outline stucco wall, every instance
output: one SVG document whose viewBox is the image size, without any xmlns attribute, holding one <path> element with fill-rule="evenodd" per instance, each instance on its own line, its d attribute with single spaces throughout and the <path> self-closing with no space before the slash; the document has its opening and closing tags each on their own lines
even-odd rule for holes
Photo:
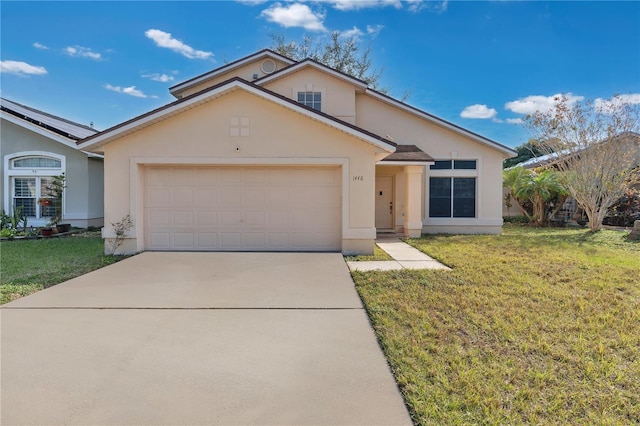
<svg viewBox="0 0 640 426">
<path fill-rule="evenodd" d="M 105 238 L 113 237 L 113 231 L 109 224 L 120 220 L 129 213 L 135 221 L 135 229 L 130 233 L 136 241 L 126 243 L 138 250 L 143 248 L 143 237 L 142 195 L 145 164 L 337 164 L 343 168 L 343 235 L 343 251 L 372 252 L 375 235 L 374 212 L 375 154 L 381 150 L 352 136 L 239 89 L 234 92 L 109 143 L 104 147 L 105 159 L 105 198 L 108 202 L 105 207 Z M 243 118 L 248 119 L 248 136 L 233 136 L 232 128 Z"/>
<path fill-rule="evenodd" d="M 294 73 L 268 83 L 264 85 L 265 88 L 289 98 L 297 101 L 297 93 L 303 91 L 322 92 L 323 96 L 322 101 L 322 112 L 355 125 L 356 106 L 355 103 L 355 90 L 354 86 L 318 70 L 309 67 L 300 70 Z"/>
<path fill-rule="evenodd" d="M 495 149 L 485 146 L 464 136 L 391 106 L 366 94 L 356 94 L 356 125 L 378 134 L 391 136 L 396 143 L 416 145 L 437 160 L 457 159 L 462 160 L 477 160 L 477 169 L 476 218 L 428 218 L 428 197 L 424 196 L 423 223 L 423 232 L 479 232 L 482 227 L 487 232 L 499 232 L 502 224 L 502 177 L 501 177 L 503 154 Z M 430 171 L 428 166 L 425 171 L 424 189 L 428 189 Z M 469 172 L 453 170 L 452 175 Z"/>
<path fill-rule="evenodd" d="M 65 159 L 65 172 L 67 179 L 67 187 L 64 194 L 64 221 L 79 226 L 87 226 L 89 219 L 100 224 L 103 208 L 102 202 L 96 203 L 95 200 L 103 198 L 102 175 L 102 161 L 98 160 L 94 165 L 90 166 L 90 161 L 85 153 L 6 120 L 1 119 L 0 153 L 2 170 L 0 174 L 2 196 L 0 196 L 0 209 L 10 210 L 10 205 L 5 205 L 6 201 L 11 199 L 11 193 L 5 194 L 5 157 L 9 154 L 20 152 L 40 151 L 63 155 Z"/>
</svg>

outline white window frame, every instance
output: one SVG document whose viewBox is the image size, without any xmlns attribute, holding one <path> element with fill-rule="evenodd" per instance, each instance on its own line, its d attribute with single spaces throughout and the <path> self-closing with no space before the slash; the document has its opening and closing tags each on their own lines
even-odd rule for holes
<svg viewBox="0 0 640 426">
<path fill-rule="evenodd" d="M 298 102 L 298 94 L 308 92 L 316 93 L 320 93 L 321 97 L 320 105 L 320 109 L 316 111 L 324 112 L 326 103 L 326 88 L 314 87 L 313 83 L 307 83 L 304 88 L 293 88 L 292 98 L 297 102 Z M 308 106 L 301 102 L 299 102 L 302 105 Z"/>
<path fill-rule="evenodd" d="M 438 169 L 432 170 L 427 165 L 423 183 L 425 190 L 424 208 L 423 215 L 423 223 L 428 225 L 449 226 L 462 226 L 467 225 L 471 226 L 481 224 L 483 219 L 482 213 L 484 192 L 482 179 L 483 173 L 483 165 L 482 156 L 477 157 L 445 158 L 436 158 L 437 161 L 447 161 L 451 160 L 455 161 L 476 160 L 476 169 Z M 430 196 L 428 192 L 431 177 L 437 177 L 454 178 L 459 177 L 472 178 L 476 178 L 476 188 L 475 217 L 469 217 L 465 218 L 461 217 L 433 217 L 429 216 L 430 206 Z"/>
<path fill-rule="evenodd" d="M 14 182 L 14 178 L 19 177 L 32 177 L 39 178 L 56 176 L 66 172 L 66 157 L 63 155 L 45 151 L 25 151 L 8 154 L 4 158 L 4 199 L 3 201 L 7 214 L 13 214 Z M 46 157 L 59 160 L 61 165 L 60 168 L 13 168 L 13 161 L 25 157 Z M 51 219 L 47 217 L 40 217 L 40 211 L 41 207 L 36 203 L 36 217 L 29 217 L 29 224 L 35 226 L 44 226 Z M 36 200 L 41 196 L 40 179 L 36 179 Z M 62 208 L 64 213 L 65 206 L 64 194 L 63 192 Z"/>
</svg>

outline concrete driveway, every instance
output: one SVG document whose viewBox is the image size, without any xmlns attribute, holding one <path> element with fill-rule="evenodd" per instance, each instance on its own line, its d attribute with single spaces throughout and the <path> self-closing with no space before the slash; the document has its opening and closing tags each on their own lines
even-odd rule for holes
<svg viewBox="0 0 640 426">
<path fill-rule="evenodd" d="M 3 306 L 1 312 L 1 424 L 162 425 L 263 424 L 411 424 L 408 413 L 371 328 L 341 254 L 281 253 L 159 253 L 147 252 Z"/>
</svg>

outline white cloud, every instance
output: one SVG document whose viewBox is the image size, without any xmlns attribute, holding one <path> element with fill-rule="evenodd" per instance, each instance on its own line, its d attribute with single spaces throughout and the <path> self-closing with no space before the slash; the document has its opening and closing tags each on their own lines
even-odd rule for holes
<svg viewBox="0 0 640 426">
<path fill-rule="evenodd" d="M 507 118 L 506 121 L 507 123 L 512 124 L 522 124 L 523 122 L 524 121 L 520 118 Z"/>
<path fill-rule="evenodd" d="M 603 111 L 610 110 L 614 108 L 618 108 L 625 104 L 640 104 L 640 93 L 633 94 L 623 94 L 615 96 L 609 99 L 597 98 L 594 102 L 594 108 Z"/>
<path fill-rule="evenodd" d="M 407 9 L 412 12 L 418 12 L 424 9 L 428 10 L 432 12 L 440 14 L 446 11 L 448 6 L 448 0 L 435 1 L 431 0 L 406 0 L 407 5 Z"/>
<path fill-rule="evenodd" d="M 172 37 L 171 33 L 169 33 L 156 29 L 150 29 L 145 32 L 145 36 L 154 41 L 157 46 L 169 49 L 190 59 L 207 59 L 212 57 L 214 53 L 195 49 L 185 44 L 181 41 Z"/>
<path fill-rule="evenodd" d="M 47 50 L 50 48 L 38 42 L 34 42 L 33 45 L 35 48 L 43 50 Z"/>
<path fill-rule="evenodd" d="M 387 7 L 390 6 L 397 8 L 402 8 L 402 2 L 399 0 L 329 0 L 328 3 L 331 3 L 334 8 L 342 11 L 355 10 L 369 8 Z"/>
<path fill-rule="evenodd" d="M 475 104 L 464 108 L 460 115 L 462 118 L 481 119 L 495 119 L 497 112 L 494 108 L 488 108 L 487 105 L 481 104 Z"/>
<path fill-rule="evenodd" d="M 356 39 L 363 35 L 363 32 L 355 26 L 350 30 L 341 31 L 340 36 L 346 38 L 356 38 Z"/>
<path fill-rule="evenodd" d="M 143 74 L 142 77 L 151 79 L 151 80 L 165 83 L 168 82 L 174 81 L 174 77 L 170 75 L 164 74 L 154 73 L 152 74 Z"/>
<path fill-rule="evenodd" d="M 131 86 L 122 88 L 121 86 L 113 86 L 109 84 L 105 84 L 105 89 L 116 92 L 121 93 L 127 94 L 131 96 L 143 98 L 147 98 L 148 96 L 144 94 L 141 90 L 137 90 L 135 86 Z"/>
<path fill-rule="evenodd" d="M 585 99 L 584 97 L 575 95 L 570 92 L 565 94 L 557 94 L 550 96 L 532 95 L 513 101 L 507 102 L 505 105 L 505 109 L 522 114 L 534 114 L 536 111 L 545 112 L 552 110 L 555 106 L 559 99 L 564 95 L 567 99 L 567 104 L 572 105 Z"/>
<path fill-rule="evenodd" d="M 43 67 L 39 66 L 34 66 L 22 61 L 2 60 L 4 61 L 0 61 L 0 73 L 6 73 L 20 75 L 38 75 L 47 74 L 47 70 Z"/>
<path fill-rule="evenodd" d="M 84 47 L 80 46 L 69 46 L 64 49 L 64 51 L 67 55 L 75 57 L 82 57 L 91 59 L 99 61 L 103 59 L 100 53 L 95 53 L 89 48 Z"/>
<path fill-rule="evenodd" d="M 327 31 L 323 23 L 324 15 L 320 13 L 315 13 L 305 4 L 296 3 L 285 6 L 279 3 L 275 3 L 274 5 L 262 11 L 261 16 L 265 17 L 268 21 L 276 23 L 286 28 L 295 27 L 300 27 L 310 31 Z"/>
<path fill-rule="evenodd" d="M 374 26 L 371 25 L 367 25 L 366 29 L 367 33 L 368 34 L 373 37 L 376 37 L 381 31 L 384 27 L 384 26 L 379 24 Z"/>
</svg>

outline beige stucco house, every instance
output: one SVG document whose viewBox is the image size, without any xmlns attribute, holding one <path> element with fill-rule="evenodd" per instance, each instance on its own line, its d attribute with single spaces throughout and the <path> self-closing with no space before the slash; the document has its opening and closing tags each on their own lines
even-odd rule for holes
<svg viewBox="0 0 640 426">
<path fill-rule="evenodd" d="M 0 155 L 1 159 L 0 182 L 0 209 L 11 215 L 17 206 L 22 207 L 22 213 L 27 216 L 29 226 L 45 226 L 50 220 L 54 212 L 52 208 L 42 207 L 36 202 L 41 196 L 45 196 L 46 188 L 52 177 L 65 173 L 67 187 L 63 193 L 62 212 L 63 221 L 77 227 L 103 226 L 103 159 L 101 155 L 80 150 L 77 145 L 77 141 L 98 132 L 94 129 L 0 97 Z"/>
<path fill-rule="evenodd" d="M 511 149 L 371 89 L 363 82 L 310 60 L 297 62 L 270 51 L 264 50 L 169 88 L 177 101 L 82 140 L 79 148 L 105 155 L 105 222 L 110 225 L 129 215 L 135 222 L 121 251 L 164 250 L 333 251 L 348 253 L 372 253 L 377 231 L 395 231 L 410 236 L 436 232 L 461 233 L 499 233 L 501 229 L 501 161 L 515 154 Z M 115 237 L 113 226 L 106 226 L 102 233 L 107 240 Z"/>
</svg>

